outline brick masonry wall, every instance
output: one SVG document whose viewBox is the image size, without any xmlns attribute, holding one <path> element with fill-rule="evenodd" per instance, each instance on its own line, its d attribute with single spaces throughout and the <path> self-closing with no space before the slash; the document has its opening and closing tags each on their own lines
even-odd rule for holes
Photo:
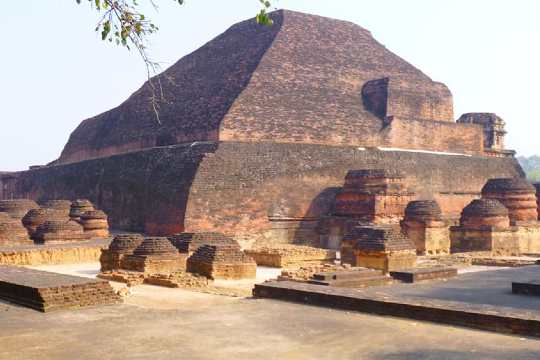
<svg viewBox="0 0 540 360">
<path fill-rule="evenodd" d="M 393 78 L 385 77 L 385 78 L 368 81 L 362 88 L 362 94 L 364 106 L 377 116 L 382 119 L 389 117 L 397 117 L 412 118 L 422 120 L 444 121 L 453 122 L 453 101 L 451 92 L 444 84 L 435 82 L 416 82 L 412 81 L 402 82 L 398 81 Z"/>
<path fill-rule="evenodd" d="M 434 151 L 464 153 L 465 154 L 482 154 L 483 150 L 483 130 L 482 126 L 474 124 L 459 124 L 452 122 L 440 121 L 417 120 L 410 118 L 397 118 L 395 117 L 387 127 L 381 133 L 382 138 L 381 143 L 388 147 L 392 147 L 421 150 L 425 149 Z"/>
<path fill-rule="evenodd" d="M 37 200 L 45 198 L 87 198 L 108 214 L 111 227 L 135 231 L 145 231 L 155 234 L 171 234 L 183 231 L 216 231 L 240 237 L 247 242 L 255 243 L 288 242 L 295 237 L 295 231 L 281 231 L 273 223 L 294 220 L 302 227 L 302 223 L 313 229 L 314 220 L 332 211 L 333 200 L 349 169 L 388 167 L 403 171 L 407 188 L 414 190 L 418 199 L 429 199 L 436 195 L 443 211 L 448 211 L 444 199 L 456 194 L 478 194 L 488 178 L 523 176 L 522 170 L 514 158 L 500 158 L 453 156 L 418 153 L 369 150 L 361 151 L 354 147 L 297 144 L 210 142 L 157 148 L 60 166 L 54 166 L 18 173 L 15 179 L 5 181 L 4 197 L 27 197 Z M 287 233 L 288 239 L 278 237 Z"/>
<path fill-rule="evenodd" d="M 161 80 L 165 101 L 160 106 L 161 127 L 156 123 L 150 100 L 150 85 L 146 83 L 118 107 L 82 122 L 72 134 L 57 163 L 68 163 L 92 158 L 109 156 L 159 145 L 169 145 L 193 141 L 263 141 L 316 144 L 369 146 L 382 145 L 383 120 L 365 107 L 362 96 L 363 86 L 370 81 L 387 77 L 391 78 L 388 115 L 419 119 L 452 121 L 452 95 L 446 86 L 436 82 L 379 43 L 368 30 L 349 22 L 284 10 L 272 13 L 273 27 L 261 27 L 252 19 L 234 25 L 225 32 L 182 59 L 166 70 Z M 424 149 L 437 150 L 427 139 L 435 138 L 442 142 L 447 133 L 431 133 L 425 131 Z M 403 134 L 398 132 L 394 139 L 399 139 Z M 452 142 L 458 139 L 455 135 L 448 141 Z"/>
</svg>

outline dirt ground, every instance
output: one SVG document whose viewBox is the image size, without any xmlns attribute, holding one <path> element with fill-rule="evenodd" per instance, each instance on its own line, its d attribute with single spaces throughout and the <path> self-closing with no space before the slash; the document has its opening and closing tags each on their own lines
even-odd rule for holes
<svg viewBox="0 0 540 360">
<path fill-rule="evenodd" d="M 540 359 L 540 340 L 491 333 L 428 323 L 342 311 L 262 299 L 237 298 L 143 285 L 135 288 L 132 296 L 122 305 L 43 314 L 26 308 L 0 303 L 0 359 L 153 359 L 416 359 Z M 93 264 L 88 264 L 64 271 L 93 277 Z"/>
</svg>

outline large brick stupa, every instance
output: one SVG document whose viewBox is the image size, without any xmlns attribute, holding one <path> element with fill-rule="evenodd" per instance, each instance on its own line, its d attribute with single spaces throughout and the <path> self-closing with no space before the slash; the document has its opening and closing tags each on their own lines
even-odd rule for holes
<svg viewBox="0 0 540 360">
<path fill-rule="evenodd" d="M 330 212 L 337 192 L 349 170 L 388 168 L 404 174 L 404 185 L 420 199 L 436 199 L 445 215 L 457 218 L 464 206 L 478 196 L 487 179 L 521 177 L 523 173 L 511 152 L 504 149 L 504 121 L 491 113 L 469 113 L 455 120 L 451 91 L 443 84 L 436 82 L 376 41 L 369 31 L 353 23 L 284 10 L 271 13 L 273 27 L 260 26 L 252 19 L 239 23 L 168 68 L 161 78 L 164 96 L 159 107 L 161 124 L 157 123 L 150 99 L 150 85 L 146 83 L 118 107 L 82 122 L 71 135 L 60 157 L 49 165 L 18 173 L 1 173 L 0 178 L 0 198 L 87 198 L 107 212 L 111 227 L 160 235 L 168 235 L 180 232 L 220 232 L 234 237 L 245 246 L 275 242 L 311 242 L 318 219 Z"/>
</svg>

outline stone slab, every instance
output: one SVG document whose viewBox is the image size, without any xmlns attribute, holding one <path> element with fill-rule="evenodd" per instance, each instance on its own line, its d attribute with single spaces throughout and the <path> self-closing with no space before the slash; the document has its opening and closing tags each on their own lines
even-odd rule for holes
<svg viewBox="0 0 540 360">
<path fill-rule="evenodd" d="M 289 286 L 287 282 L 256 285 L 255 296 L 268 297 L 331 307 L 351 309 L 363 312 L 382 314 L 470 327 L 487 330 L 533 336 L 540 336 L 540 302 L 536 296 L 517 296 L 511 292 L 511 283 L 533 281 L 540 279 L 540 266 L 534 265 L 516 268 L 497 269 L 461 274 L 446 281 L 430 282 L 422 282 L 413 284 L 399 283 L 389 286 L 376 286 L 357 289 L 350 289 L 295 283 L 298 287 Z M 283 288 L 263 296 L 259 289 L 262 287 Z M 311 295 L 312 290 L 315 295 Z"/>
<path fill-rule="evenodd" d="M 458 273 L 456 268 L 446 267 L 433 267 L 429 268 L 420 268 L 406 269 L 398 271 L 391 271 L 390 274 L 394 279 L 402 281 L 408 283 L 414 283 L 420 281 L 432 280 L 437 279 L 444 279 L 457 276 Z"/>
<path fill-rule="evenodd" d="M 121 302 L 121 298 L 116 294 L 108 282 L 99 280 L 80 277 L 11 266 L 0 265 L 0 298 L 27 307 L 44 312 L 54 310 L 76 308 L 86 306 L 115 304 Z"/>
<path fill-rule="evenodd" d="M 326 281 L 335 280 L 356 279 L 362 277 L 372 277 L 376 275 L 382 275 L 382 271 L 373 269 L 369 269 L 365 268 L 360 270 L 341 271 L 327 272 L 323 272 L 317 273 L 313 275 L 313 279 L 316 280 Z"/>
<path fill-rule="evenodd" d="M 399 297 L 391 297 L 384 294 L 370 293 L 355 289 L 336 288 L 296 282 L 281 281 L 256 284 L 252 294 L 256 297 L 276 299 L 368 313 L 406 318 L 468 327 L 490 331 L 540 337 L 540 311 L 519 311 L 509 308 L 467 303 L 427 299 Z"/>
<path fill-rule="evenodd" d="M 376 275 L 369 277 L 361 277 L 356 279 L 352 279 L 330 280 L 309 280 L 308 284 L 319 285 L 336 287 L 351 288 L 361 288 L 371 286 L 378 286 L 385 285 L 389 284 L 393 282 L 393 278 L 383 275 Z"/>
<path fill-rule="evenodd" d="M 307 282 L 315 285 L 332 286 L 337 287 L 360 288 L 370 286 L 386 285 L 392 283 L 393 279 L 383 274 L 380 270 L 369 269 L 360 269 L 347 271 L 323 272 L 314 274 L 312 279 Z"/>
<path fill-rule="evenodd" d="M 512 282 L 512 293 L 516 294 L 531 295 L 540 296 L 540 280 L 536 281 L 524 282 Z"/>
</svg>

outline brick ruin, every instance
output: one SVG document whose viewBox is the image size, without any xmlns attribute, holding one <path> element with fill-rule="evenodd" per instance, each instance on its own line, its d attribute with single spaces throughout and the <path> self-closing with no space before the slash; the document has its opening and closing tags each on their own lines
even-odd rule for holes
<svg viewBox="0 0 540 360">
<path fill-rule="evenodd" d="M 30 209 L 22 219 L 22 223 L 29 233 L 30 237 L 34 237 L 38 227 L 42 224 L 47 221 L 54 220 L 67 220 L 66 212 L 64 212 L 49 208 Z"/>
<path fill-rule="evenodd" d="M 76 200 L 73 204 L 67 200 L 51 200 L 44 202 L 41 207 L 31 200 L 25 199 L 14 199 L 10 200 L 0 201 L 0 212 L 1 228 L 0 245 L 10 246 L 19 245 L 45 244 L 68 243 L 105 238 L 109 236 L 107 216 L 103 211 L 95 210 L 78 214 L 82 210 L 87 209 L 89 202 Z M 71 216 L 77 213 L 76 217 Z"/>
<path fill-rule="evenodd" d="M 211 279 L 222 279 L 231 280 L 255 278 L 257 265 L 254 260 L 243 252 L 239 246 L 229 245 L 203 245 L 196 250 L 187 260 L 187 271 L 205 276 Z"/>
<path fill-rule="evenodd" d="M 47 200 L 42 203 L 41 204 L 41 208 L 46 209 L 51 209 L 56 210 L 62 213 L 66 216 L 69 216 L 70 210 L 71 212 L 72 201 L 68 200 L 58 200 L 54 199 L 56 200 Z"/>
<path fill-rule="evenodd" d="M 443 84 L 435 81 L 379 43 L 367 30 L 353 23 L 285 10 L 271 13 L 274 27 L 260 27 L 253 19 L 240 22 L 167 69 L 163 75 L 172 80 L 163 84 L 164 97 L 172 100 L 159 104 L 161 125 L 153 121 L 154 113 L 149 98 L 151 84 L 147 83 L 119 106 L 82 122 L 71 135 L 58 159 L 47 165 L 26 171 L 0 174 L 0 199 L 25 198 L 41 201 L 52 199 L 89 199 L 75 203 L 71 210 L 72 218 L 78 222 L 83 212 L 94 210 L 92 203 L 107 213 L 110 226 L 116 229 L 162 236 L 183 233 L 221 232 L 239 242 L 243 248 L 274 247 L 289 244 L 339 249 L 341 238 L 360 221 L 398 224 L 403 217 L 402 211 L 411 200 L 436 200 L 449 223 L 457 224 L 462 210 L 467 204 L 481 196 L 482 187 L 492 178 L 523 178 L 524 174 L 512 153 L 504 148 L 504 121 L 492 113 L 469 113 L 455 119 L 451 91 Z M 373 169 L 389 172 L 381 177 Z"/>
<path fill-rule="evenodd" d="M 30 210 L 39 208 L 39 205 L 35 202 L 31 200 L 27 199 L 12 199 L 8 200 L 0 200 L 0 211 L 8 214 L 12 217 L 18 219 L 22 219 L 26 214 Z"/>
<path fill-rule="evenodd" d="M 401 223 L 401 227 L 404 233 L 414 242 L 418 255 L 424 255 L 450 254 L 450 240 L 447 220 L 443 217 L 442 212 L 437 202 L 433 200 L 417 200 L 409 202 L 405 210 L 405 214 Z"/>
<path fill-rule="evenodd" d="M 516 224 L 522 222 L 536 222 L 538 219 L 536 188 L 525 179 L 519 178 L 500 178 L 498 179 L 490 179 L 482 189 L 482 198 L 499 200 L 508 210 L 508 215 L 512 224 Z"/>
<path fill-rule="evenodd" d="M 89 200 L 83 199 L 78 199 L 74 201 L 73 201 L 70 207 L 69 217 L 74 221 L 80 222 L 81 220 L 81 216 L 86 212 L 95 210 L 94 205 Z"/>
<path fill-rule="evenodd" d="M 55 243 L 74 242 L 88 240 L 88 236 L 84 232 L 84 228 L 78 223 L 71 220 L 48 220 L 38 226 L 33 236 L 35 242 L 39 244 L 50 243 Z"/>
<path fill-rule="evenodd" d="M 90 238 L 105 238 L 109 236 L 109 231 L 108 218 L 106 213 L 100 210 L 93 210 L 84 212 L 80 216 L 80 223 L 83 227 L 85 234 Z"/>
<path fill-rule="evenodd" d="M 347 173 L 344 185 L 337 195 L 335 201 L 335 216 L 342 216 L 351 217 L 359 220 L 377 224 L 389 224 L 398 223 L 402 217 L 406 206 L 414 197 L 413 193 L 406 190 L 403 183 L 404 176 L 400 172 L 384 169 L 369 169 L 365 170 L 352 170 Z"/>
<path fill-rule="evenodd" d="M 29 236 L 27 231 L 18 219 L 14 218 L 6 213 L 0 211 L 0 245 L 2 246 L 25 245 L 33 243 Z"/>
<path fill-rule="evenodd" d="M 533 183 L 534 188 L 535 186 L 536 194 L 537 204 L 538 218 L 540 221 L 540 183 L 536 182 L 538 183 Z"/>
<path fill-rule="evenodd" d="M 0 298 L 27 307 L 44 312 L 56 310 L 79 308 L 85 306 L 108 305 L 117 304 L 122 302 L 121 296 L 117 295 L 109 283 L 105 281 L 72 276 L 35 270 L 21 267 L 5 266 L 0 265 Z"/>
<path fill-rule="evenodd" d="M 275 245 L 271 247 L 258 247 L 250 249 L 246 249 L 245 253 L 249 256 L 254 259 L 257 265 L 262 266 L 282 268 L 297 267 L 329 263 L 333 263 L 336 259 L 336 251 L 328 249 L 297 245 L 287 244 Z"/>
<path fill-rule="evenodd" d="M 148 237 L 130 254 L 124 255 L 122 262 L 122 269 L 139 272 L 146 274 L 169 274 L 173 272 L 186 269 L 186 255 L 180 254 L 177 250 L 166 237 Z"/>
<path fill-rule="evenodd" d="M 459 226 L 450 227 L 451 252 L 488 251 L 495 255 L 517 255 L 531 253 L 538 253 L 540 249 L 540 224 L 537 220 L 533 220 L 534 213 L 531 209 L 531 198 L 527 195 L 531 189 L 522 183 L 522 190 L 516 195 L 517 190 L 515 185 L 506 193 L 501 186 L 496 186 L 497 192 L 487 192 L 488 198 L 474 200 L 463 210 Z M 488 184 L 503 184 L 516 183 L 508 181 L 510 179 L 493 179 L 498 181 L 490 181 L 485 186 L 492 189 L 492 185 Z M 496 193 L 499 198 L 507 201 L 504 203 L 491 197 Z M 510 207 L 504 206 L 508 203 Z"/>
<path fill-rule="evenodd" d="M 126 282 L 141 282 L 170 287 L 207 287 L 210 281 L 216 279 L 238 280 L 255 278 L 256 272 L 256 263 L 242 251 L 238 243 L 231 238 L 219 233 L 183 233 L 168 237 L 149 237 L 145 238 L 139 234 L 122 234 L 115 237 L 107 249 L 103 249 L 100 257 L 101 269 L 99 277 L 110 280 Z"/>
<path fill-rule="evenodd" d="M 343 248 L 342 252 L 351 254 L 348 258 L 352 265 L 382 270 L 386 273 L 397 270 L 413 268 L 416 264 L 416 248 L 413 242 L 406 236 L 402 232 L 398 226 L 359 226 L 350 231 L 343 240 Z"/>
<path fill-rule="evenodd" d="M 459 226 L 451 227 L 451 236 L 452 252 L 483 251 L 488 251 L 508 253 L 514 253 L 517 251 L 511 237 L 509 213 L 508 209 L 500 202 L 494 199 L 479 199 L 472 202 L 463 210 Z M 510 248 L 505 250 L 499 248 L 500 245 L 511 244 Z"/>
<path fill-rule="evenodd" d="M 319 240 L 321 245 L 335 248 L 336 244 L 340 246 L 342 262 L 356 264 L 356 246 L 362 246 L 357 233 L 359 227 L 377 229 L 382 225 L 391 225 L 399 221 L 403 235 L 407 237 L 414 243 L 416 251 L 419 255 L 442 255 L 459 252 L 484 251 L 490 252 L 494 255 L 516 255 L 540 252 L 540 224 L 538 220 L 536 189 L 523 178 L 501 178 L 489 179 L 482 188 L 481 199 L 475 199 L 462 209 L 458 225 L 452 226 L 456 221 L 444 215 L 436 200 L 410 200 L 415 197 L 410 191 L 395 186 L 398 177 L 402 183 L 407 179 L 378 170 L 361 171 L 356 169 L 348 174 L 382 174 L 389 177 L 383 181 L 380 175 L 376 183 L 363 181 L 356 185 L 356 190 L 361 187 L 362 191 L 353 192 L 349 175 L 343 189 L 338 191 L 335 202 L 335 213 L 320 220 L 318 226 Z M 394 196 L 406 195 L 396 201 L 377 207 L 375 194 L 381 194 L 380 184 L 385 185 L 382 189 L 386 192 L 388 184 L 394 185 Z M 364 191 L 369 185 L 376 190 Z M 373 235 L 380 233 L 374 230 Z M 407 204 L 403 211 L 403 203 Z"/>
<path fill-rule="evenodd" d="M 99 271 L 104 272 L 115 270 L 119 270 L 123 268 L 123 260 L 124 256 L 133 254 L 134 250 L 144 241 L 144 237 L 139 234 L 120 234 L 115 236 L 107 249 L 102 249 L 100 259 L 101 269 Z"/>
<path fill-rule="evenodd" d="M 173 245 L 177 248 L 179 252 L 184 253 L 190 256 L 200 247 L 204 245 L 221 245 L 238 246 L 238 243 L 232 238 L 221 233 L 213 232 L 203 232 L 201 233 L 181 233 L 170 236 L 169 239 Z"/>
</svg>

